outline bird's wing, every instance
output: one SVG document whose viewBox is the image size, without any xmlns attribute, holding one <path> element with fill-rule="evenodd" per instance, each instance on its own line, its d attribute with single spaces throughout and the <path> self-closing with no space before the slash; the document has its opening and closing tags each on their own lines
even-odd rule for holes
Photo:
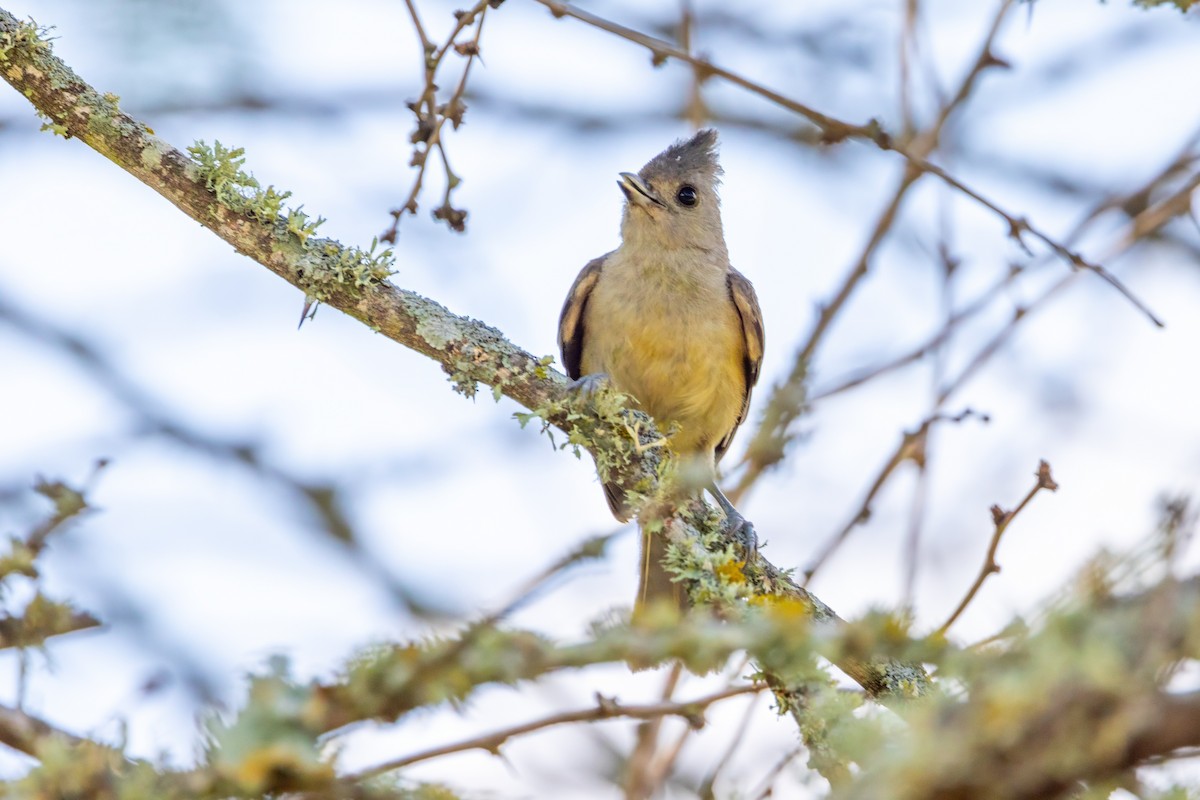
<svg viewBox="0 0 1200 800">
<path fill-rule="evenodd" d="M 582 361 L 586 332 L 585 325 L 586 309 L 592 292 L 599 279 L 608 255 L 590 261 L 578 275 L 567 296 L 559 320 L 558 340 L 563 366 L 572 381 L 582 378 Z M 629 520 L 630 512 L 624 492 L 618 484 L 608 483 L 603 486 L 607 502 L 614 516 L 623 523 Z"/>
<path fill-rule="evenodd" d="M 563 365 L 569 377 L 573 380 L 581 378 L 583 349 L 586 332 L 584 323 L 586 307 L 608 255 L 594 259 L 588 263 L 579 274 L 571 288 L 564 303 L 559 321 L 558 340 Z"/>
<path fill-rule="evenodd" d="M 718 461 L 729 447 L 738 428 L 744 421 L 748 413 L 752 391 L 758 379 L 764 351 L 765 339 L 761 309 L 754 288 L 748 279 L 735 269 L 730 268 L 727 280 L 730 297 L 740 317 L 744 344 L 743 367 L 745 383 L 743 401 L 737 420 L 732 428 L 717 445 L 714 456 Z"/>
</svg>

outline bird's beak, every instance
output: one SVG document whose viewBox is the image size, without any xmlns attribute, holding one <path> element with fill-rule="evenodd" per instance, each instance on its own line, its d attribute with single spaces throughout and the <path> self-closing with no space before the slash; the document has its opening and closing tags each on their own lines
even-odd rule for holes
<svg viewBox="0 0 1200 800">
<path fill-rule="evenodd" d="M 621 172 L 619 178 L 618 185 L 630 203 L 647 210 L 655 206 L 665 208 L 665 204 L 637 174 L 629 172 Z"/>
</svg>

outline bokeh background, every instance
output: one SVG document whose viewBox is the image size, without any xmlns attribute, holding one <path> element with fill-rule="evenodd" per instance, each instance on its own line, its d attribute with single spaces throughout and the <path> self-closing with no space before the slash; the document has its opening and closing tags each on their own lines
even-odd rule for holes
<svg viewBox="0 0 1200 800">
<path fill-rule="evenodd" d="M 30 489 L 39 474 L 89 486 L 95 509 L 54 542 L 40 586 L 97 614 L 108 627 L 55 640 L 45 651 L 0 656 L 0 695 L 72 731 L 130 743 L 131 752 L 187 765 L 201 745 L 200 719 L 239 703 L 245 675 L 283 654 L 297 675 L 329 676 L 358 646 L 425 635 L 505 604 L 529 577 L 590 535 L 615 529 L 590 466 L 513 421 L 514 402 L 458 397 L 434 364 L 327 308 L 297 331 L 303 297 L 85 146 L 42 133 L 28 103 L 5 87 L 0 109 L 0 534 L 20 534 L 47 511 Z M 1150 239 L 1121 250 L 1135 202 L 1104 211 L 1074 245 L 1112 271 L 1167 324 L 1161 330 L 1096 275 L 1081 273 L 1022 320 L 940 410 L 988 415 L 932 425 L 924 477 L 907 461 L 883 485 L 866 520 L 815 576 L 810 588 L 846 617 L 910 602 L 917 631 L 939 626 L 975 577 L 991 534 L 990 505 L 1014 506 L 1044 457 L 1062 488 L 1038 497 L 1005 535 L 995 575 L 953 630 L 957 640 L 974 641 L 1035 610 L 1099 550 L 1128 551 L 1154 527 L 1159 501 L 1200 488 L 1200 223 L 1184 212 Z M 422 91 L 421 54 L 405 4 L 396 0 L 237 3 L 230 0 L 5 0 L 0 6 L 55 28 L 57 55 L 177 148 L 201 139 L 246 148 L 248 170 L 328 220 L 321 233 L 361 247 L 386 230 L 412 184 L 409 102 Z M 622 198 L 613 181 L 693 129 L 694 73 L 675 62 L 652 68 L 647 51 L 526 0 L 510 0 L 488 14 L 466 97 L 465 125 L 445 137 L 468 227 L 461 235 L 432 219 L 445 179 L 431 167 L 418 214 L 400 221 L 395 282 L 497 327 L 533 354 L 553 354 L 560 301 L 581 265 L 616 246 Z M 822 342 L 812 365 L 812 403 L 782 466 L 764 476 L 743 503 L 774 564 L 802 569 L 854 516 L 902 437 L 930 416 L 933 396 L 1070 267 L 1033 243 L 1031 255 L 1010 238 L 1003 219 L 927 177 L 911 192 L 863 281 Z M 1195 144 L 1200 118 L 1200 17 L 1164 7 L 1058 1 L 1023 4 L 1009 14 L 993 49 L 999 60 L 947 125 L 936 161 L 1010 212 L 1063 239 L 1094 210 L 1141 187 Z M 864 143 L 819 144 L 802 120 L 715 79 L 699 90 L 722 136 L 724 226 L 734 264 L 758 286 L 769 340 L 755 407 L 725 466 L 733 471 L 773 384 L 783 379 L 818 313 L 855 263 L 903 171 L 903 161 Z M 902 2 L 694 2 L 691 46 L 720 64 L 832 115 L 902 131 L 907 114 L 924 126 L 970 66 L 997 9 L 994 3 L 921 2 L 913 39 Z M 632 722 L 613 722 L 515 740 L 501 759 L 475 752 L 419 767 L 412 775 L 495 796 L 617 797 L 605 778 L 632 743 Z M 589 705 L 596 690 L 632 703 L 656 698 L 663 676 L 610 667 L 482 693 L 464 709 L 445 709 L 394 730 L 362 726 L 346 738 L 342 762 L 353 768 L 555 710 Z M 569 640 L 630 601 L 635 587 L 636 537 L 627 529 L 603 560 L 572 569 L 525 603 L 511 621 Z M 747 795 L 796 744 L 796 731 L 759 700 L 742 753 L 724 779 Z M 822 393 L 907 352 L 943 329 L 947 313 L 983 296 L 990 299 L 934 356 L 824 399 Z M 680 776 L 699 776 L 726 747 L 742 716 L 741 700 L 719 707 L 680 759 Z M 679 34 L 679 3 L 588 2 L 589 11 L 671 40 Z M 353 523 L 354 548 L 330 536 L 300 488 L 328 493 Z M 455 4 L 417 2 L 431 39 L 445 38 Z M 1154 203 L 1196 172 L 1193 162 L 1147 197 Z M 779 778 L 781 797 L 796 792 L 803 759 Z M 19 775 L 29 762 L 0 752 L 0 774 Z M 687 678 L 682 697 L 715 685 L 713 678 Z M 435 615 L 414 614 L 398 595 L 416 598 Z"/>
</svg>

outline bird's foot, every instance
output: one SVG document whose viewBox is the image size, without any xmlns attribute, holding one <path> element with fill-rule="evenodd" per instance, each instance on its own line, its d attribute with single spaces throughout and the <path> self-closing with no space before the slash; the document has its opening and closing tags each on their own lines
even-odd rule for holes
<svg viewBox="0 0 1200 800">
<path fill-rule="evenodd" d="M 574 381 L 568 387 L 568 391 L 585 398 L 590 399 L 595 395 L 604 387 L 609 385 L 609 376 L 603 372 L 585 375 Z"/>
<path fill-rule="evenodd" d="M 753 562 L 757 555 L 759 541 L 753 524 L 739 513 L 735 512 L 731 515 L 727 514 L 725 525 L 725 535 L 734 539 L 743 547 L 747 562 Z"/>
</svg>

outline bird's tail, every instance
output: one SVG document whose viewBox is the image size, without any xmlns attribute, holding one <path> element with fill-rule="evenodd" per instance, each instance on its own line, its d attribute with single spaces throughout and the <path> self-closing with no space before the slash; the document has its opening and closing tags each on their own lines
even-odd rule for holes
<svg viewBox="0 0 1200 800">
<path fill-rule="evenodd" d="M 682 613 L 688 609 L 688 601 L 686 593 L 682 585 L 672 580 L 672 576 L 663 568 L 663 560 L 666 554 L 668 544 L 665 536 L 660 532 L 652 532 L 640 527 L 641 538 L 638 592 L 634 605 L 634 619 L 654 605 L 669 604 Z"/>
</svg>

